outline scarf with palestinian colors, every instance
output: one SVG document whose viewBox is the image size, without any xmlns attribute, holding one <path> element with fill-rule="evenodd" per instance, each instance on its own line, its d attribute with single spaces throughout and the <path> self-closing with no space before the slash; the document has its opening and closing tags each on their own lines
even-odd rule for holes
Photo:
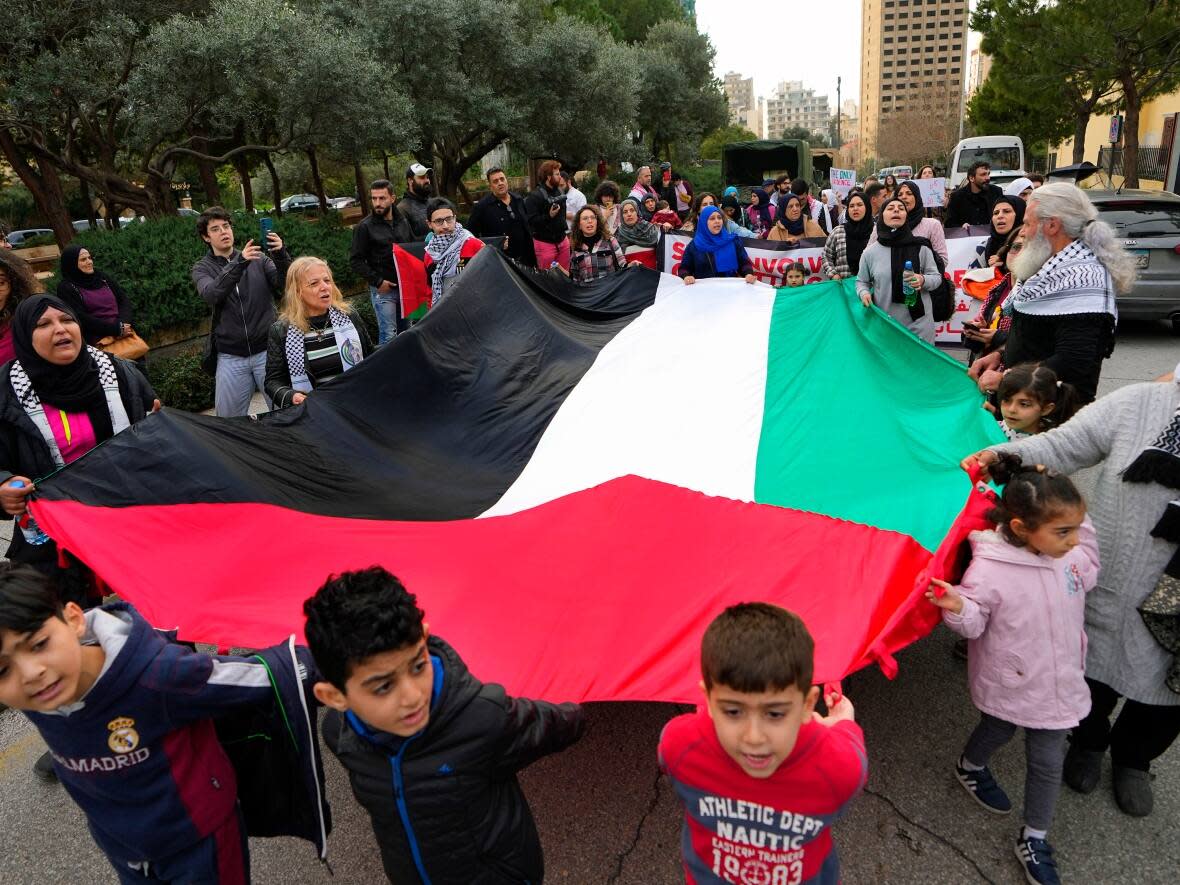
<svg viewBox="0 0 1180 885">
<path fill-rule="evenodd" d="M 363 358 L 363 351 L 359 335 L 349 315 L 333 305 L 328 308 L 330 325 L 340 354 L 342 371 L 347 371 L 359 363 Z M 304 338 L 305 333 L 293 324 L 289 324 L 284 343 L 292 389 L 305 394 L 312 391 L 312 383 L 308 373 Z"/>
<path fill-rule="evenodd" d="M 1177 550 L 1165 568 L 1155 588 L 1141 604 L 1138 609 L 1146 625 L 1158 643 L 1174 656 L 1164 683 L 1174 692 L 1180 693 L 1180 500 L 1172 500 L 1151 532 L 1152 536 L 1177 545 Z M 1155 441 L 1142 452 L 1123 474 L 1124 482 L 1155 482 L 1173 489 L 1180 489 L 1180 409 L 1178 409 Z M 1180 364 L 1175 369 L 1174 383 L 1180 384 Z"/>
</svg>

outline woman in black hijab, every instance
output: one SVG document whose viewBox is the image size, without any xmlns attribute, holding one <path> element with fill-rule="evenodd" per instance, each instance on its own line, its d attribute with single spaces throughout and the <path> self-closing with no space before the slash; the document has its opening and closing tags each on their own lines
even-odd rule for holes
<svg viewBox="0 0 1180 885">
<path fill-rule="evenodd" d="M 862 255 L 857 278 L 857 290 L 863 304 L 868 307 L 874 303 L 917 336 L 933 344 L 935 335 L 932 303 L 930 294 L 942 284 L 943 276 L 939 271 L 929 241 L 914 234 L 907 225 L 908 208 L 902 199 L 894 197 L 885 202 L 876 223 L 876 240 L 867 247 Z M 910 295 L 905 293 L 906 286 L 912 289 Z M 910 270 L 906 270 L 905 263 L 910 262 Z"/>
<path fill-rule="evenodd" d="M 1002 195 L 998 198 L 992 209 L 990 234 L 985 246 L 984 259 L 990 265 L 995 266 L 1000 262 L 996 255 L 1008 241 L 1013 230 L 1017 230 L 1022 226 L 1026 209 L 1026 202 L 1017 196 Z"/>
<path fill-rule="evenodd" d="M 61 279 L 57 289 L 58 298 L 66 304 L 81 326 L 83 337 L 88 344 L 95 344 L 105 338 L 122 338 L 132 332 L 132 304 L 116 281 L 95 268 L 92 255 L 86 247 L 74 243 L 63 250 L 60 261 Z"/>
<path fill-rule="evenodd" d="M 24 517 L 27 497 L 35 483 L 160 407 L 153 390 L 134 364 L 85 345 L 77 319 L 65 303 L 51 295 L 35 295 L 20 303 L 11 325 L 16 359 L 0 373 L 0 505 L 9 516 Z M 31 543 L 32 534 L 15 529 L 7 558 L 41 567 L 50 572 L 56 569 L 57 557 L 53 542 Z"/>
<path fill-rule="evenodd" d="M 874 224 L 868 203 L 861 191 L 853 191 L 848 197 L 845 208 L 846 220 L 832 231 L 825 244 L 822 265 L 825 275 L 833 279 L 855 276 L 859 270 L 860 260 L 874 230 Z"/>
</svg>

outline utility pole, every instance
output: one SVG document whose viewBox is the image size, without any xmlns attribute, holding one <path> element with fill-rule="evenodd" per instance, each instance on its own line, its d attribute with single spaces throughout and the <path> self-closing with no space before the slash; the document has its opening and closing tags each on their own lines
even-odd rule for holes
<svg viewBox="0 0 1180 885">
<path fill-rule="evenodd" d="M 836 126 L 836 143 L 833 147 L 838 151 L 842 145 L 841 132 L 841 116 L 842 112 L 841 93 L 841 84 L 842 78 L 838 75 L 837 82 L 837 103 Z"/>
</svg>

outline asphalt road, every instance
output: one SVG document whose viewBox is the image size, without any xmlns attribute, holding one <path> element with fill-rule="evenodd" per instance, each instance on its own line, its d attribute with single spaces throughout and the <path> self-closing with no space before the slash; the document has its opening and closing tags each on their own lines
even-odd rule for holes
<svg viewBox="0 0 1180 885">
<path fill-rule="evenodd" d="M 1016 883 L 1024 881 L 1012 853 L 1019 815 L 999 819 L 979 809 L 954 780 L 950 768 L 977 717 L 965 688 L 965 666 L 950 655 L 952 635 L 943 628 L 899 655 L 900 675 L 891 683 L 874 669 L 853 674 L 844 684 L 867 735 L 870 764 L 869 788 L 834 830 L 846 883 Z M 588 706 L 589 732 L 577 746 L 528 769 L 522 778 L 541 831 L 550 882 L 670 885 L 683 881 L 679 869 L 679 812 L 669 787 L 655 769 L 655 746 L 662 723 L 685 708 L 661 704 L 597 704 Z M 116 882 L 115 877 L 91 842 L 82 816 L 59 787 L 40 784 L 29 770 L 43 746 L 34 730 L 17 714 L 7 710 L 0 717 L 0 881 L 8 885 Z M 1180 879 L 1180 749 L 1174 748 L 1155 765 L 1156 812 L 1144 820 L 1121 815 L 1110 793 L 1109 760 L 1100 790 L 1084 797 L 1063 789 L 1052 834 L 1064 880 L 1074 882 L 1174 883 Z M 329 794 L 336 825 L 329 844 L 333 878 L 318 863 L 310 846 L 291 839 L 251 840 L 255 883 L 372 883 L 383 878 L 368 820 L 352 799 L 343 771 L 326 752 Z M 1103 374 L 1102 392 L 1168 372 L 1180 358 L 1180 343 L 1163 324 L 1126 324 Z M 993 768 L 1018 807 L 1022 796 L 1024 750 L 1018 739 L 997 755 Z"/>
</svg>

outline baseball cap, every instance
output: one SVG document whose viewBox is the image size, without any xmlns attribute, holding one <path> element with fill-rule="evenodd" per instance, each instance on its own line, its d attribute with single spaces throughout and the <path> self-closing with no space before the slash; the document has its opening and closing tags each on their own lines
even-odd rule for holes
<svg viewBox="0 0 1180 885">
<path fill-rule="evenodd" d="M 431 171 L 431 168 L 418 163 L 414 163 L 408 167 L 406 177 L 425 175 Z"/>
</svg>

